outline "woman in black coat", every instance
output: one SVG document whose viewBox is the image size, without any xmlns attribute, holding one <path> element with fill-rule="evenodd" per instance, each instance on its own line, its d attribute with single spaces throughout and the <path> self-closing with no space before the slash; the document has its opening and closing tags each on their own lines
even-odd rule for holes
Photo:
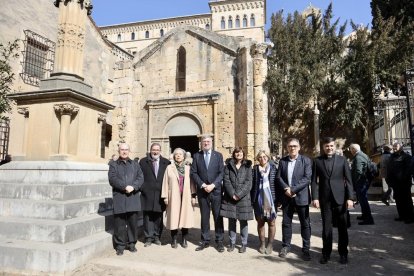
<svg viewBox="0 0 414 276">
<path fill-rule="evenodd" d="M 232 154 L 232 158 L 226 160 L 226 164 L 224 172 L 224 194 L 221 207 L 220 215 L 229 219 L 229 233 L 230 245 L 228 249 L 228 253 L 234 250 L 236 241 L 236 223 L 238 219 L 240 223 L 242 245 L 239 249 L 239 253 L 245 253 L 248 239 L 248 220 L 253 220 L 253 210 L 251 205 L 250 190 L 251 192 L 252 182 L 251 168 L 252 162 L 249 160 L 245 160 L 245 153 L 241 147 L 236 147 Z"/>
<path fill-rule="evenodd" d="M 277 201 L 278 203 L 276 183 L 276 177 L 277 169 L 275 164 L 269 162 L 270 159 L 268 154 L 263 150 L 258 152 L 256 159 L 259 163 L 253 167 L 253 181 L 251 193 L 252 202 L 257 223 L 258 231 L 260 242 L 259 252 L 263 254 L 271 254 L 273 250 L 273 242 L 276 231 Z M 268 243 L 265 249 L 265 225 L 266 221 L 268 225 Z"/>
</svg>

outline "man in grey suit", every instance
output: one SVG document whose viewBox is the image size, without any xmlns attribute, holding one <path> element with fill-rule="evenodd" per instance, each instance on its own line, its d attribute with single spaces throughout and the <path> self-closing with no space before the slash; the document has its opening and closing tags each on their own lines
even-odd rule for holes
<svg viewBox="0 0 414 276">
<path fill-rule="evenodd" d="M 309 186 L 311 181 L 312 171 L 312 161 L 307 157 L 299 154 L 300 148 L 299 140 L 293 137 L 287 141 L 287 148 L 289 155 L 280 160 L 276 180 L 279 190 L 285 194 L 281 194 L 281 200 L 283 213 L 282 230 L 282 248 L 279 254 L 280 257 L 286 257 L 290 250 L 292 235 L 292 220 L 295 210 L 297 211 L 301 226 L 301 234 L 303 243 L 302 247 L 303 259 L 307 261 L 311 260 L 309 251 L 310 249 L 310 242 L 311 230 L 309 214 L 310 195 Z"/>
<path fill-rule="evenodd" d="M 197 188 L 197 194 L 201 217 L 201 244 L 196 248 L 196 252 L 208 247 L 209 247 L 210 239 L 210 208 L 213 214 L 215 230 L 215 239 L 218 252 L 224 252 L 223 237 L 224 230 L 223 225 L 223 219 L 220 215 L 220 211 L 222 190 L 222 184 L 224 172 L 224 165 L 222 153 L 212 150 L 212 138 L 209 136 L 203 136 L 201 144 L 202 146 L 202 150 L 194 154 L 191 170 L 191 177 Z"/>
</svg>

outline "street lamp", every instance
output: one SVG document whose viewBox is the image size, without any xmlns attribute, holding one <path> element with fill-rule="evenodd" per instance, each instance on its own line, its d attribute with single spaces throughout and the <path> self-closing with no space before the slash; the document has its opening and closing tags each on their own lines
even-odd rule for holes
<svg viewBox="0 0 414 276">
<path fill-rule="evenodd" d="M 412 123 L 411 110 L 411 102 L 412 98 L 411 98 L 414 91 L 414 68 L 410 68 L 412 69 L 406 69 L 405 72 L 404 76 L 405 80 L 406 96 L 407 102 L 407 112 L 409 128 L 409 129 L 411 151 L 412 156 L 414 153 L 414 128 Z"/>
</svg>

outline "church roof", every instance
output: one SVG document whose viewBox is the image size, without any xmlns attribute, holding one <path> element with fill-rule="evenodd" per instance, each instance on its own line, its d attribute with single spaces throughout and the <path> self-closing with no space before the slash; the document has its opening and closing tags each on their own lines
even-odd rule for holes
<svg viewBox="0 0 414 276">
<path fill-rule="evenodd" d="M 136 59 L 134 59 L 134 66 L 145 61 L 156 52 L 160 49 L 162 45 L 168 41 L 171 38 L 182 33 L 186 33 L 206 42 L 215 47 L 231 55 L 235 56 L 240 48 L 240 42 L 249 40 L 245 38 L 235 37 L 219 34 L 215 32 L 198 27 L 189 25 L 183 25 L 185 26 L 180 26 L 170 31 L 164 36 L 155 41 L 151 44 L 139 52 Z"/>
</svg>

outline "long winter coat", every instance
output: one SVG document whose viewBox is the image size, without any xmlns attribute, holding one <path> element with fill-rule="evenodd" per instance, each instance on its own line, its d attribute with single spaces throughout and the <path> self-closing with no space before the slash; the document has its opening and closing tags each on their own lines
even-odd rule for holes
<svg viewBox="0 0 414 276">
<path fill-rule="evenodd" d="M 123 213 L 140 211 L 141 209 L 140 198 L 139 191 L 144 181 L 143 174 L 141 169 L 138 163 L 130 159 L 123 161 L 119 159 L 117 161 L 113 161 L 109 163 L 109 169 L 108 174 L 109 182 L 112 187 L 113 193 L 113 198 L 114 214 L 121 214 Z M 130 193 L 126 193 L 125 189 L 128 185 L 134 187 L 134 191 Z"/>
<path fill-rule="evenodd" d="M 161 196 L 162 199 L 167 199 L 168 203 L 166 209 L 167 216 L 166 223 L 166 228 L 172 230 L 183 228 L 190 228 L 194 227 L 194 209 L 191 203 L 192 194 L 196 193 L 195 187 L 190 178 L 190 166 L 186 165 L 185 168 L 184 184 L 182 198 L 179 187 L 179 175 L 177 170 L 175 164 L 170 164 L 167 168 L 164 175 Z"/>
<path fill-rule="evenodd" d="M 253 220 L 253 211 L 251 201 L 250 193 L 252 186 L 252 172 L 251 168 L 252 162 L 249 160 L 244 160 L 238 170 L 237 170 L 234 159 L 233 158 L 226 160 L 226 165 L 224 171 L 224 194 L 220 211 L 220 215 L 227 218 L 232 218 L 240 220 Z M 233 194 L 240 198 L 237 202 L 233 198 Z"/>
<path fill-rule="evenodd" d="M 144 175 L 144 183 L 141 188 L 141 200 L 142 210 L 144 211 L 163 212 L 165 209 L 165 205 L 161 197 L 161 192 L 164 175 L 166 168 L 171 162 L 167 159 L 160 156 L 159 161 L 158 175 L 156 177 L 154 171 L 152 161 L 147 157 L 140 160 L 140 165 Z"/>
</svg>

